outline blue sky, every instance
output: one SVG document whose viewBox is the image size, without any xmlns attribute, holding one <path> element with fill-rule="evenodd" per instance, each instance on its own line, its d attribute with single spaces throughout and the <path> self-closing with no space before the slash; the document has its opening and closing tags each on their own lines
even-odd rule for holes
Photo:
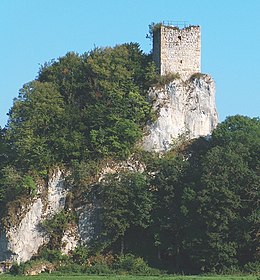
<svg viewBox="0 0 260 280">
<path fill-rule="evenodd" d="M 94 0 L 0 0 L 0 111 L 0 126 L 4 126 L 8 120 L 6 114 L 12 106 L 13 99 L 17 97 L 19 89 L 26 83 L 34 79 L 37 75 L 40 66 L 46 62 L 64 55 L 69 51 L 83 53 L 97 47 L 112 46 L 127 42 L 138 42 L 145 53 L 151 51 L 150 41 L 145 38 L 148 31 L 148 25 L 152 22 L 159 22 L 165 20 L 186 20 L 191 24 L 200 25 L 202 32 L 202 72 L 211 74 L 216 83 L 216 95 L 217 105 L 220 121 L 231 115 L 240 114 L 252 117 L 259 116 L 260 102 L 260 0 L 254 0 L 241 1 L 233 0 Z"/>
</svg>

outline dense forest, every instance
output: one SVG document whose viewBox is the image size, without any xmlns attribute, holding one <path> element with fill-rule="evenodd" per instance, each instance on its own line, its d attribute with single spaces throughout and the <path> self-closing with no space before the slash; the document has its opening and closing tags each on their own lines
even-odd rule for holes
<svg viewBox="0 0 260 280">
<path fill-rule="evenodd" d="M 147 99 L 147 91 L 151 85 L 160 84 L 171 77 L 158 77 L 150 55 L 142 53 L 138 44 L 131 43 L 109 48 L 97 48 L 82 55 L 70 53 L 42 66 L 35 80 L 24 85 L 9 112 L 9 119 L 6 127 L 1 129 L 0 140 L 0 217 L 4 217 L 10 202 L 35 195 L 38 181 L 46 179 L 50 171 L 58 165 L 72 171 L 68 180 L 72 186 L 71 206 L 56 215 L 44 225 L 51 238 L 51 243 L 38 254 L 49 261 L 59 258 L 60 236 L 71 219 L 77 219 L 73 209 L 81 196 L 99 201 L 99 211 L 96 222 L 99 226 L 99 231 L 88 244 L 78 246 L 65 262 L 81 264 L 91 257 L 98 256 L 132 256 L 141 257 L 152 266 L 172 272 L 198 273 L 205 272 L 220 272 L 233 268 L 247 271 L 259 268 L 260 246 L 260 214 L 259 209 L 260 187 L 260 119 L 237 115 L 228 118 L 214 130 L 211 137 L 192 140 L 180 139 L 173 144 L 172 149 L 163 155 L 142 151 L 139 143 L 142 137 L 145 124 L 149 121 L 156 119 L 156 115 L 151 109 L 151 104 Z M 141 172 L 126 171 L 106 175 L 101 181 L 93 183 L 92 178 L 101 172 L 103 162 L 111 160 L 120 162 L 126 159 L 131 155 L 136 157 L 146 168 Z"/>
</svg>

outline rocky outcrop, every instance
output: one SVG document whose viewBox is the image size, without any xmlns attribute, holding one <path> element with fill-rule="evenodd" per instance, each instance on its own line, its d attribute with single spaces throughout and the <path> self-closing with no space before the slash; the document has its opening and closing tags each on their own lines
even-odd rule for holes
<svg viewBox="0 0 260 280">
<path fill-rule="evenodd" d="M 6 251 L 9 252 L 9 257 L 11 261 L 15 261 L 19 262 L 29 260 L 33 254 L 37 253 L 39 247 L 47 241 L 43 233 L 39 228 L 40 223 L 42 220 L 42 214 L 44 206 L 42 200 L 38 198 L 30 205 L 29 210 L 21 221 L 19 225 L 14 225 L 4 234 L 3 232 L 3 237 L 6 242 Z M 5 255 L 7 255 L 4 251 Z"/>
<path fill-rule="evenodd" d="M 27 201 L 27 205 L 17 207 L 21 216 L 14 225 L 10 220 L 7 228 L 0 233 L 0 261 L 23 262 L 30 260 L 32 256 L 36 254 L 41 247 L 49 242 L 49 237 L 47 233 L 41 225 L 45 219 L 49 219 L 66 207 L 66 198 L 69 188 L 66 180 L 67 172 L 58 169 L 50 176 L 47 183 L 47 187 L 39 186 L 37 195 L 32 199 Z M 61 253 L 66 254 L 75 249 L 79 242 L 83 244 L 89 242 L 92 237 L 96 235 L 98 202 L 85 200 L 82 196 L 78 207 L 74 209 L 77 216 L 77 223 L 71 222 L 61 238 Z M 96 178 L 96 182 L 100 182 L 109 172 L 111 174 L 123 171 L 144 171 L 144 167 L 137 158 L 131 157 L 127 160 L 122 162 L 111 161 L 104 163 L 102 170 Z"/>
<path fill-rule="evenodd" d="M 71 223 L 64 233 L 64 234 L 61 240 L 61 253 L 67 255 L 77 247 L 79 239 L 78 226 L 76 223 Z"/>
<path fill-rule="evenodd" d="M 65 185 L 65 173 L 58 169 L 51 175 L 47 185 L 47 197 L 43 196 L 42 190 L 29 202 L 27 206 L 22 209 L 20 209 L 22 217 L 16 225 L 10 222 L 8 228 L 1 230 L 0 237 L 0 261 L 9 261 L 24 262 L 30 259 L 33 255 L 37 253 L 40 247 L 48 242 L 48 236 L 41 226 L 41 223 L 46 219 L 57 213 L 63 209 L 65 205 L 65 200 L 67 192 Z M 39 189 L 43 189 L 43 186 L 39 186 Z"/>
<path fill-rule="evenodd" d="M 198 74 L 185 81 L 177 79 L 161 87 L 153 87 L 148 94 L 153 103 L 153 107 L 158 117 L 154 123 L 149 123 L 146 129 L 146 134 L 143 139 L 143 148 L 148 151 L 154 151 L 159 152 L 166 151 L 170 149 L 174 139 L 182 136 L 186 139 L 192 139 L 197 137 L 210 135 L 212 131 L 216 126 L 218 122 L 215 100 L 215 84 L 212 78 L 208 75 Z"/>
<path fill-rule="evenodd" d="M 98 234 L 100 229 L 97 220 L 99 209 L 99 202 L 93 197 L 92 201 L 82 199 L 84 202 L 76 209 L 78 220 L 78 232 L 80 237 L 79 239 L 82 244 L 89 242 L 90 240 Z M 104 163 L 102 168 L 99 174 L 96 179 L 96 183 L 100 182 L 104 179 L 107 174 L 116 174 L 122 172 L 144 172 L 145 166 L 139 158 L 132 154 L 127 160 L 123 161 L 116 161 L 110 160 Z"/>
<path fill-rule="evenodd" d="M 186 81 L 179 79 L 173 81 L 164 86 L 151 88 L 149 94 L 153 107 L 158 117 L 155 122 L 147 125 L 145 134 L 142 145 L 145 150 L 161 152 L 170 149 L 174 140 L 181 136 L 188 138 L 195 138 L 201 136 L 208 136 L 217 124 L 218 120 L 215 103 L 215 86 L 214 82 L 210 76 L 201 74 Z M 20 213 L 16 223 L 8 222 L 8 226 L 0 231 L 0 261 L 11 261 L 24 262 L 30 259 L 33 255 L 37 254 L 39 248 L 49 242 L 48 234 L 44 230 L 41 225 L 44 220 L 48 219 L 65 208 L 68 187 L 66 181 L 67 172 L 57 169 L 49 178 L 46 186 L 39 186 L 38 192 L 36 196 L 28 201 L 25 207 L 20 206 L 13 210 L 13 214 Z M 67 254 L 72 250 L 80 243 L 85 244 L 96 234 L 98 230 L 96 225 L 98 208 L 98 202 L 94 199 L 91 201 L 84 201 L 84 197 L 80 197 L 75 210 L 77 217 L 77 224 L 72 222 L 61 238 L 61 249 L 62 253 Z M 111 160 L 103 164 L 101 172 L 93 179 L 96 183 L 104 179 L 106 174 L 117 173 L 123 171 L 143 172 L 145 167 L 140 158 L 133 156 L 127 160 L 122 162 L 116 162 Z"/>
</svg>

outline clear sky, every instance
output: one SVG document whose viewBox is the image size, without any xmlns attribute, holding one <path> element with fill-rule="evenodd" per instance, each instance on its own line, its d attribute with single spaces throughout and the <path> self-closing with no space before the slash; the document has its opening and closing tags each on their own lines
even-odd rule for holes
<svg viewBox="0 0 260 280">
<path fill-rule="evenodd" d="M 150 40 L 145 38 L 150 22 L 159 22 L 165 20 L 185 20 L 192 24 L 201 26 L 202 36 L 202 72 L 211 74 L 216 83 L 216 96 L 218 113 L 221 121 L 230 115 L 239 114 L 255 117 L 260 115 L 260 0 L 101 0 L 0 0 L 0 126 L 4 126 L 7 121 L 7 113 L 11 107 L 13 101 L 22 85 L 36 78 L 40 66 L 46 62 L 64 55 L 69 51 L 74 51 L 81 54 L 96 47 L 112 46 L 127 42 L 138 42 L 145 53 L 151 52 Z"/>
</svg>

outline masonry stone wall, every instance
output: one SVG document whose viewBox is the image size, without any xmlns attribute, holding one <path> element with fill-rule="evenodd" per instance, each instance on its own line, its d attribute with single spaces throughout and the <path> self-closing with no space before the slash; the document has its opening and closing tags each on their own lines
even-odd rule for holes
<svg viewBox="0 0 260 280">
<path fill-rule="evenodd" d="M 200 73 L 201 69 L 201 41 L 200 26 L 192 26 L 186 27 L 182 29 L 174 26 L 166 26 L 162 25 L 154 30 L 153 39 L 153 55 L 154 61 L 161 75 L 165 75 L 171 73 L 180 73 L 181 78 L 185 79 L 189 78 L 192 74 L 196 73 Z"/>
</svg>

